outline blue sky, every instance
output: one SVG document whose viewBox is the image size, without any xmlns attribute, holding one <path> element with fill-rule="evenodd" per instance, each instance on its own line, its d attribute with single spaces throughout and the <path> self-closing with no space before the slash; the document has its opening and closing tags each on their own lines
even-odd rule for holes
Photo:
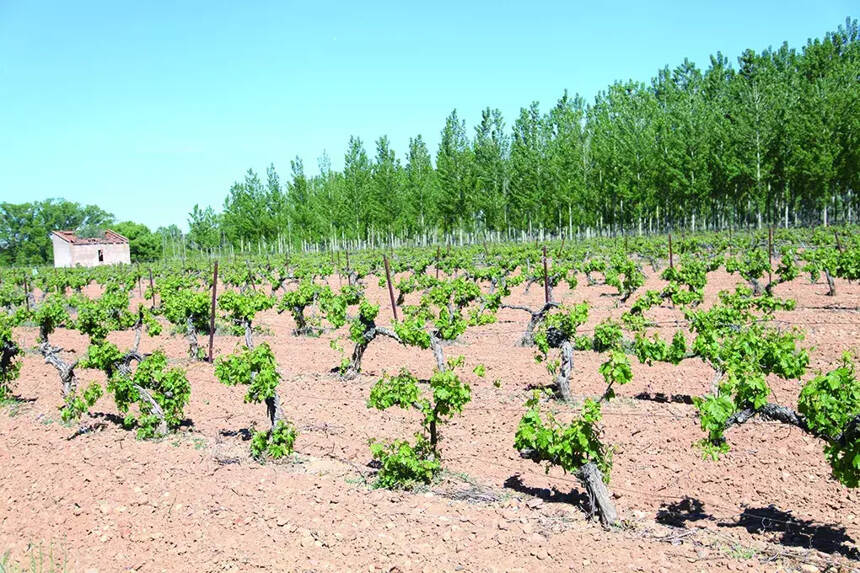
<svg viewBox="0 0 860 573">
<path fill-rule="evenodd" d="M 484 106 L 499 107 L 510 125 L 521 107 L 537 99 L 545 110 L 566 89 L 590 99 L 614 80 L 648 80 L 664 65 L 676 66 L 685 56 L 705 68 L 710 54 L 721 51 L 733 61 L 745 47 L 760 50 L 787 41 L 796 48 L 858 14 L 856 2 L 732 2 L 425 2 L 359 2 L 77 1 L 0 0 L 0 201 L 19 202 L 56 197 L 102 206 L 120 219 L 132 219 L 154 227 L 176 223 L 185 229 L 187 214 L 195 203 L 220 208 L 228 189 L 250 167 L 260 171 L 273 162 L 284 180 L 288 177 L 290 159 L 301 156 L 309 173 L 316 173 L 317 157 L 326 149 L 335 168 L 340 168 L 349 135 L 360 136 L 372 156 L 376 137 L 386 133 L 402 158 L 410 136 L 422 134 L 434 153 L 445 117 L 455 107 L 471 129 Z"/>
</svg>

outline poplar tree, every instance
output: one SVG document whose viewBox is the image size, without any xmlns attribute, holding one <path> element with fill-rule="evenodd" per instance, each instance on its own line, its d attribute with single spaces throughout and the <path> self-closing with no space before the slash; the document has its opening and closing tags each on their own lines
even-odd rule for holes
<svg viewBox="0 0 860 573">
<path fill-rule="evenodd" d="M 460 120 L 455 109 L 446 119 L 437 153 L 436 164 L 439 185 L 438 202 L 438 209 L 443 230 L 449 233 L 459 228 L 470 228 L 473 211 L 473 156 L 466 133 L 465 121 Z"/>
<path fill-rule="evenodd" d="M 353 136 L 349 139 L 347 151 L 345 155 L 344 178 L 344 186 L 343 191 L 346 214 L 350 221 L 348 229 L 350 238 L 368 240 L 371 221 L 369 217 L 371 182 L 371 165 L 361 139 Z"/>
<path fill-rule="evenodd" d="M 424 234 L 437 223 L 437 183 L 436 174 L 431 162 L 431 156 L 421 135 L 410 138 L 404 177 L 404 199 L 403 212 L 408 234 L 416 233 Z"/>
<path fill-rule="evenodd" d="M 500 110 L 487 108 L 483 109 L 481 121 L 475 128 L 475 136 L 473 141 L 475 194 L 474 203 L 485 229 L 492 230 L 504 230 L 507 226 L 507 207 L 509 186 L 507 168 L 507 163 L 510 150 L 510 141 L 505 131 L 505 124 Z"/>
</svg>

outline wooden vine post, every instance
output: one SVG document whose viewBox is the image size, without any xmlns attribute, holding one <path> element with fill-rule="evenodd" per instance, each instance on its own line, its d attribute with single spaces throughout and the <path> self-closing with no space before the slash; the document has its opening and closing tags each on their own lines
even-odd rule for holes
<svg viewBox="0 0 860 573">
<path fill-rule="evenodd" d="M 668 235 L 668 242 L 669 260 L 669 264 L 670 268 L 673 268 L 673 255 L 672 240 L 672 236 L 670 232 Z"/>
<path fill-rule="evenodd" d="M 218 273 L 218 260 L 215 260 L 214 265 L 212 284 L 211 310 L 210 315 L 209 352 L 208 359 L 209 363 L 214 363 L 214 345 L 215 325 L 216 303 L 216 297 Z"/>
<path fill-rule="evenodd" d="M 439 245 L 437 245 L 436 259 L 435 266 L 435 270 L 436 280 L 440 279 L 439 278 L 439 272 L 440 258 L 441 250 Z"/>
<path fill-rule="evenodd" d="M 383 255 L 385 269 L 388 288 L 390 299 L 394 320 L 397 322 L 398 318 L 394 295 L 389 263 L 387 255 Z"/>
<path fill-rule="evenodd" d="M 254 279 L 254 274 L 250 264 L 250 260 L 246 260 L 246 266 L 248 270 L 248 282 L 249 282 L 252 289 L 252 291 L 256 292 L 256 285 Z"/>
<path fill-rule="evenodd" d="M 24 274 L 23 281 L 26 309 L 29 314 L 30 309 L 29 298 L 29 289 L 26 274 Z"/>
<path fill-rule="evenodd" d="M 547 251 L 546 246 L 543 246 L 543 272 L 545 299 L 545 303 L 549 303 L 551 298 L 550 287 L 548 281 Z"/>
<path fill-rule="evenodd" d="M 150 288 L 152 295 L 152 301 L 151 308 L 154 309 L 156 305 L 156 294 L 154 288 L 154 283 L 153 276 L 151 268 L 149 268 L 149 276 Z"/>
<path fill-rule="evenodd" d="M 772 270 L 773 248 L 773 227 L 769 225 L 768 234 L 768 256 L 769 260 L 768 271 L 768 282 L 771 283 L 772 281 Z"/>
</svg>

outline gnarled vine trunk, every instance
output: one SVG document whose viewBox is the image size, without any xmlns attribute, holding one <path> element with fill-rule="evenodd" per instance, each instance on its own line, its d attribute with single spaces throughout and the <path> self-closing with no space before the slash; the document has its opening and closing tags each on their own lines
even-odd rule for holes
<svg viewBox="0 0 860 573">
<path fill-rule="evenodd" d="M 767 420 L 777 421 L 797 427 L 805 432 L 812 433 L 805 419 L 802 415 L 790 408 L 772 403 L 768 403 L 757 410 L 747 408 L 736 412 L 728 418 L 725 424 L 725 429 L 742 424 L 757 415 Z"/>
<path fill-rule="evenodd" d="M 64 361 L 58 354 L 63 350 L 58 347 L 53 347 L 46 341 L 39 344 L 39 351 L 44 358 L 46 363 L 52 365 L 57 371 L 60 377 L 62 386 L 62 395 L 64 399 L 77 391 L 77 379 L 74 370 L 77 364 L 77 361 L 70 363 Z"/>
<path fill-rule="evenodd" d="M 564 401 L 571 401 L 573 398 L 570 387 L 570 377 L 573 366 L 573 345 L 569 340 L 565 339 L 560 345 L 561 355 L 559 369 L 555 379 L 556 395 Z"/>
<path fill-rule="evenodd" d="M 365 336 L 363 340 L 355 344 L 349 364 L 340 377 L 344 380 L 351 380 L 356 378 L 361 371 L 361 364 L 363 356 L 369 344 L 373 337 Z"/>
<path fill-rule="evenodd" d="M 188 317 L 186 323 L 186 337 L 189 343 L 189 354 L 192 359 L 200 359 L 200 352 L 197 334 L 192 318 Z"/>
<path fill-rule="evenodd" d="M 135 349 L 127 351 L 120 359 L 114 363 L 113 368 L 123 376 L 129 378 L 133 378 L 133 374 L 131 367 L 132 362 L 142 362 L 145 356 L 141 354 Z M 112 376 L 112 372 L 108 372 L 109 377 Z"/>
<path fill-rule="evenodd" d="M 254 346 L 253 339 L 253 332 L 252 325 L 250 321 L 243 321 L 244 333 L 244 337 L 246 346 L 249 350 L 253 350 Z"/>
<path fill-rule="evenodd" d="M 603 474 L 594 462 L 590 462 L 580 467 L 577 473 L 577 477 L 585 489 L 590 499 L 591 511 L 598 514 L 601 523 L 606 530 L 617 523 L 618 515 L 608 488 L 603 478 Z"/>
<path fill-rule="evenodd" d="M 633 290 L 624 290 L 623 294 L 619 300 L 619 302 L 624 303 L 626 303 L 635 291 L 635 287 Z"/>
<path fill-rule="evenodd" d="M 812 429 L 804 416 L 791 408 L 773 403 L 768 403 L 757 410 L 748 408 L 735 412 L 725 423 L 725 430 L 735 425 L 743 424 L 757 415 L 766 420 L 775 421 L 796 427 L 808 434 L 832 444 L 846 445 L 860 436 L 860 415 L 856 415 L 846 423 L 839 435 L 833 436 L 821 433 Z"/>
<path fill-rule="evenodd" d="M 835 281 L 833 276 L 828 269 L 824 268 L 824 273 L 828 286 L 828 291 L 827 296 L 835 296 L 836 292 Z"/>
<path fill-rule="evenodd" d="M 308 326 L 307 321 L 304 315 L 305 306 L 296 306 L 291 308 L 291 313 L 296 324 L 296 327 L 293 332 L 296 336 L 308 335 L 314 331 Z"/>
<path fill-rule="evenodd" d="M 753 296 L 760 296 L 763 294 L 764 290 L 759 280 L 754 278 L 750 278 L 748 282 L 749 282 L 753 290 Z"/>
<path fill-rule="evenodd" d="M 355 344 L 349 364 L 341 375 L 342 380 L 351 380 L 356 378 L 361 372 L 361 364 L 363 356 L 369 345 L 377 336 L 386 336 L 393 339 L 399 343 L 401 342 L 399 336 L 392 330 L 372 324 L 365 332 L 361 341 Z"/>
<path fill-rule="evenodd" d="M 532 346 L 534 343 L 534 331 L 543 321 L 548 313 L 551 309 L 559 306 L 558 303 L 550 301 L 544 304 L 540 309 L 536 310 L 523 306 L 517 305 L 510 305 L 504 304 L 500 306 L 504 308 L 516 310 L 521 310 L 530 314 L 530 319 L 525 331 L 519 342 L 520 346 Z"/>
<path fill-rule="evenodd" d="M 267 415 L 270 421 L 271 427 L 274 431 L 277 422 L 283 419 L 283 412 L 281 406 L 280 398 L 276 389 L 272 396 L 265 399 L 265 403 L 267 408 Z"/>
<path fill-rule="evenodd" d="M 10 367 L 15 357 L 21 354 L 21 349 L 12 339 L 6 340 L 2 346 L 0 346 L 0 372 L 6 372 Z M 3 383 L 0 381 L 0 394 L 2 394 L 3 388 Z"/>
<path fill-rule="evenodd" d="M 544 282 L 544 277 L 534 278 L 528 280 L 523 293 L 528 294 L 531 286 L 535 284 Z M 546 293 L 548 296 L 549 300 L 552 300 L 552 292 L 553 288 L 551 283 L 545 285 Z"/>
<path fill-rule="evenodd" d="M 447 368 L 442 347 L 441 340 L 434 335 L 430 336 L 431 343 L 430 345 L 434 355 L 435 360 L 437 365 L 437 369 L 441 372 L 445 372 Z"/>
<path fill-rule="evenodd" d="M 147 403 L 150 407 L 151 413 L 158 417 L 159 423 L 155 431 L 156 436 L 165 436 L 168 432 L 168 428 L 164 412 L 159 404 L 148 390 L 138 385 L 134 385 L 141 399 Z"/>
<path fill-rule="evenodd" d="M 591 515 L 597 514 L 604 528 L 609 528 L 617 523 L 618 515 L 602 473 L 596 463 L 588 462 L 580 467 L 576 473 L 576 477 L 585 489 L 589 498 Z M 535 451 L 530 449 L 520 450 L 520 456 L 537 462 L 542 461 Z"/>
<path fill-rule="evenodd" d="M 159 423 L 155 431 L 156 436 L 163 436 L 167 434 L 169 430 L 164 412 L 160 405 L 149 390 L 135 383 L 134 388 L 138 392 L 140 399 L 148 404 L 150 408 L 150 413 L 158 417 Z M 144 355 L 138 352 L 136 344 L 135 348 L 127 352 L 115 365 L 116 370 L 124 377 L 130 378 L 134 375 L 131 369 L 131 363 L 136 362 L 140 363 L 144 359 Z"/>
<path fill-rule="evenodd" d="M 573 361 L 574 351 L 573 342 L 557 328 L 551 327 L 547 329 L 547 342 L 549 347 L 560 349 L 560 361 L 558 371 L 554 380 L 554 384 L 556 396 L 565 401 L 571 401 L 573 398 L 570 388 L 570 377 L 573 367 Z"/>
</svg>

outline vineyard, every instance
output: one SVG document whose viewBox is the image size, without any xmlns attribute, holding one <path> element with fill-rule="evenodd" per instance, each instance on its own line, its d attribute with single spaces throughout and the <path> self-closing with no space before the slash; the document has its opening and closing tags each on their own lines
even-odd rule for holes
<svg viewBox="0 0 860 573">
<path fill-rule="evenodd" d="M 0 463 L 1 468 L 0 564 L 50 557 L 74 570 L 203 570 L 334 569 L 435 570 L 652 569 L 851 570 L 860 556 L 860 387 L 856 371 L 860 349 L 860 238 L 857 226 L 750 231 L 373 250 L 188 260 L 92 269 L 7 268 L 0 270 Z"/>
</svg>

